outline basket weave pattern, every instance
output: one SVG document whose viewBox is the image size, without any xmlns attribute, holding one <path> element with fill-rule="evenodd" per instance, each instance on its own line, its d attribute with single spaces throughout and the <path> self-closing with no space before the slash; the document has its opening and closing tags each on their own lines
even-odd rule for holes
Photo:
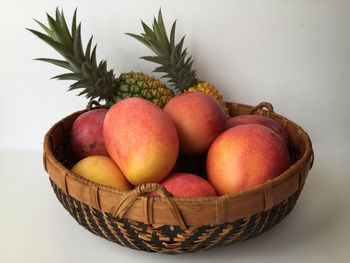
<svg viewBox="0 0 350 263">
<path fill-rule="evenodd" d="M 65 194 L 51 181 L 52 187 L 58 199 L 67 211 L 74 217 L 77 222 L 89 231 L 94 234 L 124 246 L 139 250 L 143 250 L 149 252 L 161 252 L 171 254 L 175 254 L 205 250 L 242 241 L 261 234 L 270 229 L 282 220 L 293 208 L 299 196 L 300 190 L 287 199 L 269 210 L 244 218 L 235 221 L 231 223 L 226 223 L 218 225 L 205 225 L 197 227 L 193 227 L 184 231 L 179 226 L 169 225 L 150 226 L 143 223 L 125 219 L 117 220 L 109 213 L 99 211 Z"/>
<path fill-rule="evenodd" d="M 234 103 L 227 103 L 231 116 L 247 114 L 258 114 L 267 116 L 277 121 L 287 130 L 291 140 L 290 150 L 294 164 L 280 176 L 257 187 L 238 194 L 215 197 L 197 198 L 185 198 L 171 197 L 165 189 L 157 184 L 147 184 L 140 186 L 129 192 L 122 192 L 115 189 L 95 184 L 71 172 L 69 168 L 74 164 L 68 145 L 69 132 L 73 122 L 83 111 L 71 115 L 60 121 L 52 127 L 45 137 L 44 148 L 44 166 L 50 177 L 51 184 L 58 199 L 69 213 L 74 217 L 77 222 L 91 232 L 106 239 L 131 248 L 151 252 L 161 252 L 173 254 L 183 253 L 223 246 L 245 240 L 258 235 L 268 230 L 281 221 L 293 208 L 304 185 L 307 174 L 313 163 L 313 153 L 310 139 L 303 129 L 291 121 L 273 112 L 272 105 L 265 103 L 260 104 L 256 107 Z M 146 194 L 155 190 L 159 196 L 154 197 Z"/>
</svg>

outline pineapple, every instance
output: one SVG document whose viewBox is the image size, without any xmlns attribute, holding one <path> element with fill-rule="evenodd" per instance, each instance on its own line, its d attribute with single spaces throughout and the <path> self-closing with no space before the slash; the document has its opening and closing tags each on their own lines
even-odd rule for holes
<svg viewBox="0 0 350 263">
<path fill-rule="evenodd" d="M 168 101 L 173 97 L 173 93 L 157 79 L 151 76 L 149 76 L 140 72 L 130 72 L 126 73 L 122 73 L 117 80 L 117 86 L 119 87 L 119 91 L 117 96 L 112 100 L 116 102 L 129 97 L 140 97 L 146 99 L 163 108 Z"/>
<path fill-rule="evenodd" d="M 81 38 L 81 24 L 77 25 L 76 18 L 76 9 L 72 20 L 71 33 L 68 28 L 63 12 L 56 9 L 56 19 L 47 14 L 48 27 L 40 22 L 35 20 L 47 34 L 44 34 L 35 30 L 29 29 L 28 30 L 47 43 L 62 55 L 64 60 L 51 59 L 47 58 L 38 58 L 37 60 L 51 63 L 57 66 L 62 67 L 72 72 L 63 74 L 53 77 L 54 79 L 67 80 L 72 80 L 76 81 L 69 87 L 69 90 L 82 89 L 78 95 L 84 95 L 91 100 L 95 99 L 104 106 L 109 107 L 121 100 L 130 97 L 140 97 L 150 101 L 162 108 L 173 96 L 173 92 L 158 80 L 140 72 L 133 72 L 123 73 L 116 79 L 113 69 L 107 70 L 107 61 L 103 60 L 97 63 L 96 56 L 96 44 L 92 49 L 92 35 L 84 51 Z"/>
<path fill-rule="evenodd" d="M 187 48 L 183 49 L 184 37 L 176 44 L 175 39 L 176 20 L 173 24 L 171 29 L 170 36 L 167 34 L 162 16 L 161 10 L 159 10 L 158 19 L 154 18 L 152 29 L 142 21 L 141 21 L 144 31 L 141 35 L 131 34 L 133 33 L 126 33 L 130 36 L 138 40 L 152 50 L 156 56 L 145 56 L 141 58 L 161 65 L 156 67 L 154 71 L 157 72 L 166 73 L 161 77 L 168 79 L 173 89 L 177 92 L 197 91 L 205 93 L 213 97 L 223 108 L 227 116 L 229 112 L 225 102 L 224 101 L 222 96 L 215 87 L 207 82 L 199 80 L 196 72 L 192 67 L 194 61 L 190 55 L 188 58 Z"/>
</svg>

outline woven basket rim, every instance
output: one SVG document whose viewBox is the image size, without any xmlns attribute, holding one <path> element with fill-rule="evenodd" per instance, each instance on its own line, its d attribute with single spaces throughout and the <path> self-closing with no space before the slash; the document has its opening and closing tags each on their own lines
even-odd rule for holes
<svg viewBox="0 0 350 263">
<path fill-rule="evenodd" d="M 284 122 L 284 127 L 292 133 L 293 141 L 297 141 L 295 146 L 298 150 L 299 154 L 298 159 L 283 173 L 277 177 L 257 186 L 238 193 L 218 196 L 202 197 L 169 197 L 165 198 L 158 196 L 151 197 L 157 208 L 151 208 L 159 212 L 160 207 L 166 206 L 166 203 L 172 202 L 184 212 L 187 225 L 198 224 L 203 224 L 201 222 L 219 223 L 228 222 L 241 216 L 246 216 L 253 212 L 265 211 L 287 198 L 297 191 L 302 189 L 308 172 L 312 165 L 313 159 L 313 153 L 311 141 L 308 135 L 299 125 L 285 117 L 269 110 L 259 109 L 256 114 L 265 115 L 268 113 L 269 117 L 281 123 Z M 76 189 L 72 192 L 73 196 L 81 196 L 81 201 L 93 206 L 97 209 L 108 212 L 112 205 L 116 206 L 117 201 L 131 194 L 135 190 L 124 191 L 92 182 L 76 174 L 64 166 L 55 156 L 53 148 L 53 137 L 56 137 L 54 131 L 59 132 L 57 129 L 61 129 L 61 134 L 67 138 L 69 131 L 64 122 L 70 122 L 81 114 L 87 110 L 82 110 L 71 114 L 62 119 L 52 126 L 46 134 L 44 141 L 44 165 L 45 169 L 49 174 L 50 178 L 68 193 L 68 184 L 65 182 L 69 179 L 69 186 Z M 149 195 L 140 195 L 135 198 L 133 202 L 137 201 L 138 205 L 125 215 L 126 217 L 135 220 L 144 220 L 147 225 L 149 214 L 147 210 Z M 245 104 L 231 102 L 227 102 L 231 116 L 245 114 L 241 112 L 250 112 L 255 107 Z M 197 215 L 189 215 L 194 212 L 190 209 L 208 209 L 215 214 L 201 220 L 200 213 Z M 166 222 L 169 220 L 174 223 L 174 220 L 163 214 L 158 214 L 155 223 Z M 100 204 L 100 195 L 103 194 L 103 208 Z M 47 169 L 50 165 L 51 172 Z"/>
<path fill-rule="evenodd" d="M 302 131 L 303 135 L 305 135 L 307 140 L 307 146 L 301 157 L 294 163 L 284 172 L 280 175 L 264 183 L 240 192 L 230 194 L 222 195 L 229 199 L 242 198 L 247 195 L 260 191 L 265 186 L 268 184 L 275 185 L 293 175 L 295 175 L 291 172 L 297 170 L 312 154 L 312 146 L 311 141 L 309 137 L 302 127 L 301 127 L 294 122 L 288 119 L 288 121 Z M 99 188 L 105 190 L 105 191 L 123 195 L 128 192 L 108 186 L 102 185 L 96 183 L 86 179 L 67 168 L 55 158 L 52 149 L 51 145 L 48 143 L 44 143 L 46 152 L 49 157 L 53 159 L 55 164 L 61 169 L 66 170 L 68 176 L 71 176 L 75 180 L 79 181 L 87 186 L 99 186 Z M 184 202 L 194 202 L 192 201 L 211 202 L 221 197 L 220 196 L 194 197 L 178 197 L 172 196 L 173 199 Z M 44 142 L 48 142 L 50 132 L 56 128 L 62 120 L 53 125 L 46 134 L 45 137 Z M 73 113 L 65 117 L 67 118 L 76 114 L 82 114 L 88 110 L 81 110 Z M 246 104 L 234 103 L 241 106 L 250 108 L 251 106 Z M 286 118 L 274 112 L 275 113 L 271 113 L 277 117 Z M 160 197 L 155 195 L 154 199 L 163 199 Z"/>
</svg>

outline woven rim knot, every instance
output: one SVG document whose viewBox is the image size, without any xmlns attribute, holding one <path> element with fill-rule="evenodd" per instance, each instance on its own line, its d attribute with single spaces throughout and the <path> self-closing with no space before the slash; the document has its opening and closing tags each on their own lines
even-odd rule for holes
<svg viewBox="0 0 350 263">
<path fill-rule="evenodd" d="M 135 191 L 138 196 L 149 193 L 154 192 L 156 192 L 159 196 L 163 198 L 167 198 L 171 196 L 171 195 L 166 189 L 166 188 L 159 184 L 155 183 L 146 183 L 135 187 L 133 191 Z"/>
<path fill-rule="evenodd" d="M 268 118 L 272 112 L 273 114 L 274 112 L 274 110 L 272 104 L 267 102 L 262 102 L 260 103 L 251 110 L 249 114 L 254 114 L 255 112 L 262 111 L 266 111 L 266 114 Z"/>
<path fill-rule="evenodd" d="M 148 201 L 154 197 L 147 194 L 155 191 L 160 197 L 165 199 L 173 215 L 177 221 L 182 230 L 187 230 L 187 228 L 182 215 L 176 203 L 169 192 L 162 185 L 155 183 L 147 183 L 136 186 L 133 190 L 128 192 L 124 194 L 112 208 L 110 212 L 114 217 L 119 219 L 123 217 L 127 211 L 140 196 L 146 197 L 146 204 L 153 203 Z M 153 215 L 153 205 L 150 209 Z"/>
</svg>

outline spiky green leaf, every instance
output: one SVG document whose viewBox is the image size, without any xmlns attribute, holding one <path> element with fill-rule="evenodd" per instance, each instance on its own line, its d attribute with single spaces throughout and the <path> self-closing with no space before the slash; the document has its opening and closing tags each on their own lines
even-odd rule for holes
<svg viewBox="0 0 350 263">
<path fill-rule="evenodd" d="M 85 78 L 90 78 L 92 77 L 92 73 L 91 66 L 87 63 L 83 63 L 82 68 L 81 66 L 82 73 Z"/>
<path fill-rule="evenodd" d="M 84 76 L 80 73 L 67 73 L 63 74 L 52 77 L 52 79 L 67 80 L 76 80 L 78 81 L 84 78 Z"/>
<path fill-rule="evenodd" d="M 91 58 L 90 60 L 91 66 L 94 71 L 97 71 L 97 66 L 96 57 L 96 53 L 97 45 L 95 45 L 91 54 Z"/>
<path fill-rule="evenodd" d="M 113 70 L 107 70 L 107 62 L 103 59 L 98 65 L 96 55 L 96 46 L 92 49 L 92 43 L 93 37 L 91 36 L 84 51 L 81 36 L 81 24 L 77 24 L 77 8 L 75 11 L 72 20 L 70 33 L 63 13 L 57 7 L 55 14 L 55 20 L 52 16 L 48 15 L 48 26 L 36 21 L 39 25 L 47 34 L 47 35 L 32 29 L 28 30 L 47 43 L 63 56 L 64 60 L 45 58 L 38 59 L 64 68 L 70 70 L 71 73 L 62 74 L 52 78 L 63 80 L 75 80 L 68 90 L 83 89 L 79 94 L 85 94 L 86 97 L 92 99 L 96 98 L 100 101 L 105 101 L 107 105 L 111 105 L 115 102 L 114 98 L 118 96 L 119 88 L 116 84 L 117 82 Z"/>
<path fill-rule="evenodd" d="M 84 59 L 83 49 L 82 45 L 81 36 L 81 24 L 79 24 L 77 28 L 76 33 L 73 37 L 73 52 L 76 57 L 81 61 L 85 60 Z"/>
<path fill-rule="evenodd" d="M 72 56 L 67 56 L 65 57 L 68 63 L 72 66 L 73 70 L 72 71 L 77 73 L 81 73 L 81 65 L 82 65 L 81 61 L 77 58 L 75 56 L 71 55 Z"/>
<path fill-rule="evenodd" d="M 41 28 L 51 37 L 53 37 L 53 34 L 51 30 L 46 26 L 39 21 L 35 19 L 33 20 L 37 23 L 38 23 Z"/>
<path fill-rule="evenodd" d="M 53 39 L 58 42 L 63 44 L 67 45 L 67 42 L 66 44 L 65 39 L 62 34 L 61 30 L 54 19 L 48 14 L 47 13 L 47 18 L 49 26 L 50 29 L 53 35 L 52 36 Z"/>
<path fill-rule="evenodd" d="M 175 20 L 172 26 L 170 36 L 170 50 L 173 50 L 175 45 L 175 36 L 176 24 L 176 20 Z"/>
<path fill-rule="evenodd" d="M 71 32 L 72 32 L 72 36 L 74 37 L 76 33 L 76 23 L 77 9 L 75 9 L 72 21 Z"/>
<path fill-rule="evenodd" d="M 69 70 L 72 70 L 72 66 L 66 61 L 54 59 L 44 58 L 39 58 L 35 59 L 35 60 L 47 62 L 55 65 L 61 67 L 65 68 Z"/>
<path fill-rule="evenodd" d="M 26 29 L 28 30 L 34 34 L 52 47 L 63 56 L 67 56 L 72 55 L 72 54 L 71 50 L 62 44 L 54 40 L 49 36 L 46 35 L 42 33 L 31 29 Z"/>
<path fill-rule="evenodd" d="M 131 33 L 125 33 L 128 35 L 139 41 L 143 44 L 150 48 L 151 48 L 151 46 L 148 40 L 145 38 L 141 36 Z"/>
<path fill-rule="evenodd" d="M 140 35 L 128 34 L 130 36 L 138 40 L 152 50 L 157 56 L 148 56 L 140 57 L 143 59 L 161 65 L 161 66 L 155 68 L 154 72 L 164 73 L 163 78 L 169 78 L 169 81 L 175 90 L 181 91 L 197 83 L 196 72 L 192 67 L 193 65 L 193 59 L 187 55 L 187 49 L 183 49 L 185 36 L 183 36 L 177 44 L 175 40 L 176 20 L 173 22 L 170 33 L 170 36 L 168 36 L 162 15 L 161 8 L 158 13 L 158 19 L 154 18 L 152 25 L 152 29 L 144 23 L 142 21 L 142 26 L 144 30 Z"/>
<path fill-rule="evenodd" d="M 153 38 L 155 37 L 155 35 L 150 27 L 147 26 L 147 24 L 145 24 L 141 19 L 141 23 L 145 32 L 145 34 Z M 131 34 L 129 35 L 133 35 L 135 34 Z"/>
<path fill-rule="evenodd" d="M 144 56 L 140 58 L 142 58 L 142 59 L 152 62 L 164 65 L 169 65 L 169 59 L 164 57 L 156 56 Z"/>
<path fill-rule="evenodd" d="M 161 44 L 161 43 L 154 39 L 149 39 L 149 41 L 151 45 L 153 51 L 159 56 L 166 56 L 168 53 L 168 51 L 166 47 Z"/>
<path fill-rule="evenodd" d="M 69 90 L 72 90 L 86 87 L 88 84 L 87 85 L 87 81 L 86 79 L 82 79 L 84 80 L 77 81 L 71 85 L 70 84 Z"/>
<path fill-rule="evenodd" d="M 166 30 L 163 19 L 161 9 L 159 9 L 158 17 L 158 21 L 156 21 L 158 30 L 159 32 L 160 37 L 159 40 L 163 42 L 163 43 L 167 45 L 168 49 L 170 48 L 170 45 Z"/>
<path fill-rule="evenodd" d="M 72 36 L 71 36 L 64 16 L 63 9 L 60 13 L 58 10 L 58 8 L 57 7 L 58 14 L 58 18 L 56 18 L 56 20 L 60 25 L 60 26 L 62 29 L 62 33 L 64 36 L 67 42 L 71 44 L 73 40 Z M 56 15 L 57 17 L 57 14 Z"/>
<path fill-rule="evenodd" d="M 93 36 L 91 36 L 88 42 L 85 53 L 85 60 L 90 60 L 91 45 L 92 45 Z"/>
</svg>

